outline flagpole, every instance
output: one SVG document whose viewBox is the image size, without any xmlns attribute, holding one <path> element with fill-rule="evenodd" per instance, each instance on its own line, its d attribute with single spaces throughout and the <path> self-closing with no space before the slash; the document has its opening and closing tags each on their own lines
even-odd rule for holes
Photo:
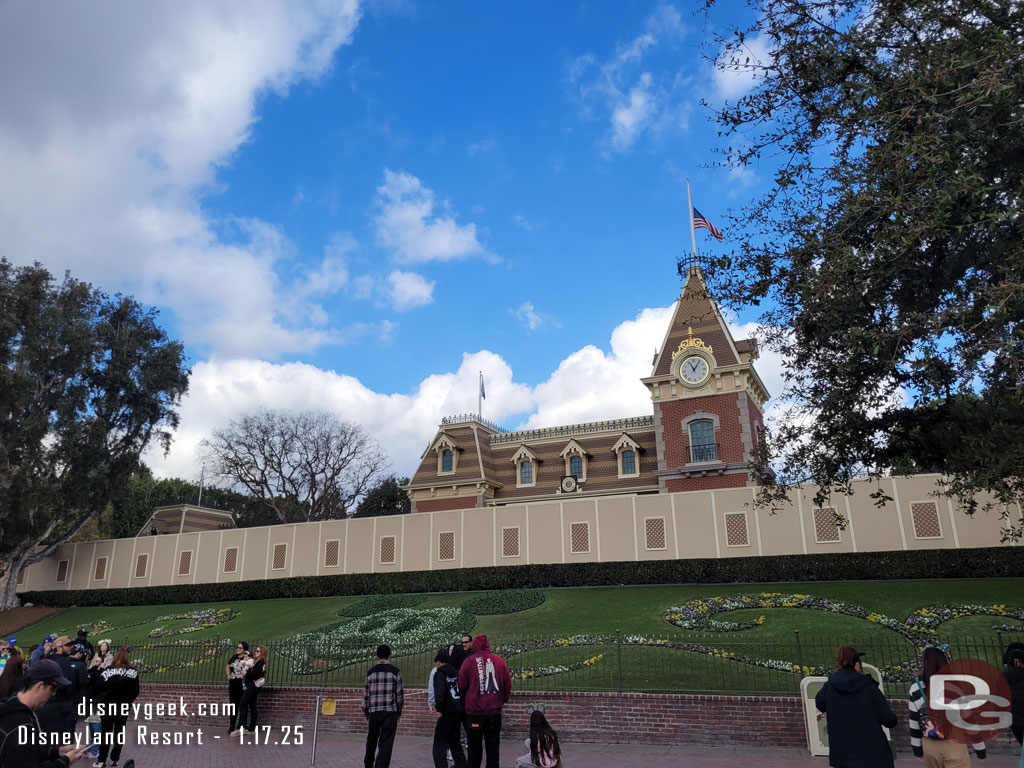
<svg viewBox="0 0 1024 768">
<path fill-rule="evenodd" d="M 478 418 L 482 420 L 482 371 L 479 371 L 478 390 Z"/>
<path fill-rule="evenodd" d="M 693 207 L 692 203 L 689 178 L 687 176 L 686 181 L 689 218 L 692 251 L 693 257 L 693 263 L 697 264 L 697 257 L 693 211 Z"/>
</svg>

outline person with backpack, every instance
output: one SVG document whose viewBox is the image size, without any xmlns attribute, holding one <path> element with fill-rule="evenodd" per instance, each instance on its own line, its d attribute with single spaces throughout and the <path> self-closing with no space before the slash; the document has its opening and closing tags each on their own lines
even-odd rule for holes
<svg viewBox="0 0 1024 768">
<path fill-rule="evenodd" d="M 557 733 L 552 729 L 540 707 L 530 708 L 530 737 L 524 741 L 528 753 L 518 758 L 516 764 L 517 768 L 561 768 L 561 756 Z"/>
<path fill-rule="evenodd" d="M 829 742 L 829 766 L 836 768 L 892 768 L 894 760 L 882 727 L 893 728 L 898 721 L 874 680 L 860 671 L 860 658 L 864 653 L 847 644 L 837 649 L 836 670 L 815 696 L 815 705 L 820 712 L 826 713 Z"/>
<path fill-rule="evenodd" d="M 913 754 L 923 760 L 927 768 L 969 768 L 971 762 L 967 746 L 950 738 L 943 725 L 932 717 L 928 710 L 928 686 L 932 676 L 950 662 L 943 649 L 929 645 L 924 648 L 921 673 L 915 677 L 908 694 L 908 723 Z M 983 741 L 973 745 L 979 760 L 986 759 L 986 747 Z"/>
<path fill-rule="evenodd" d="M 465 715 L 465 705 L 458 686 L 458 672 L 450 662 L 448 650 L 442 647 L 435 656 L 435 668 L 431 676 L 431 692 L 433 703 L 433 708 L 437 715 L 433 740 L 432 754 L 435 768 L 447 768 L 446 752 L 450 752 L 455 768 L 467 768 L 468 764 L 460 742 L 460 731 Z"/>
</svg>

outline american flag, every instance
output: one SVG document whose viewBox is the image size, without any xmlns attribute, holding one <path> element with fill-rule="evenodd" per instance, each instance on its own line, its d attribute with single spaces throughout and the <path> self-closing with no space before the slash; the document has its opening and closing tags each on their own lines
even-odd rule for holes
<svg viewBox="0 0 1024 768">
<path fill-rule="evenodd" d="M 701 228 L 707 229 L 719 242 L 722 242 L 723 238 L 722 232 L 712 224 L 694 207 L 693 210 L 693 223 L 694 229 Z"/>
</svg>

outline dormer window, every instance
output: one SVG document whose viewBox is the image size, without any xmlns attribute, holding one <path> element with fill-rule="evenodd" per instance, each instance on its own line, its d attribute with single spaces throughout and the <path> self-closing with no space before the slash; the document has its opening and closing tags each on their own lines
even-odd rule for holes
<svg viewBox="0 0 1024 768">
<path fill-rule="evenodd" d="M 574 476 L 578 479 L 583 479 L 583 458 L 580 456 L 573 456 L 569 457 L 569 464 L 568 475 Z"/>
<path fill-rule="evenodd" d="M 617 456 L 618 474 L 618 478 L 633 477 L 639 477 L 639 468 L 638 455 L 642 449 L 640 445 L 627 434 L 623 433 L 612 449 Z"/>
<path fill-rule="evenodd" d="M 565 460 L 565 476 L 572 476 L 576 477 L 578 481 L 585 481 L 587 476 L 588 452 L 574 439 L 569 441 L 565 448 L 561 451 L 560 456 Z"/>
<path fill-rule="evenodd" d="M 517 487 L 533 487 L 536 483 L 537 471 L 539 463 L 537 456 L 527 447 L 523 444 L 511 459 L 516 468 Z"/>
<path fill-rule="evenodd" d="M 437 455 L 437 475 L 443 475 L 454 474 L 457 468 L 459 454 L 461 451 L 454 443 L 448 434 L 442 433 L 432 447 Z"/>
</svg>

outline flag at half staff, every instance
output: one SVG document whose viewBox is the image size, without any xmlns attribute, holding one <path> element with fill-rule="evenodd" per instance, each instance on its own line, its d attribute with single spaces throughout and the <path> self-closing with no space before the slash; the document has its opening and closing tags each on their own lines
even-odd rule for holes
<svg viewBox="0 0 1024 768">
<path fill-rule="evenodd" d="M 693 206 L 693 229 L 702 228 L 706 229 L 721 243 L 723 239 L 723 235 L 721 231 L 711 223 Z"/>
<path fill-rule="evenodd" d="M 480 395 L 481 399 L 486 399 L 486 394 L 485 390 L 484 379 L 481 372 L 479 379 Z"/>
</svg>

